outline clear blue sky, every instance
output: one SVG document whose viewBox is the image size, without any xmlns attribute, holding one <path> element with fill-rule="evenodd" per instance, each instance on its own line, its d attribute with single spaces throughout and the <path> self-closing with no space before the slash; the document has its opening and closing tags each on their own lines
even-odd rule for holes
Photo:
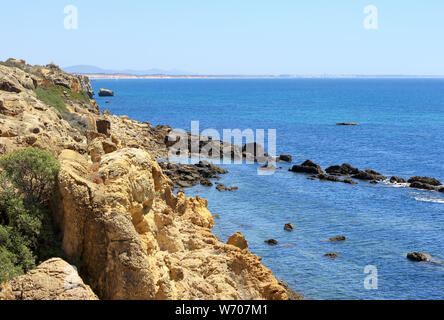
<svg viewBox="0 0 444 320">
<path fill-rule="evenodd" d="M 33 64 L 44 64 L 53 61 L 62 66 L 85 64 L 114 69 L 147 69 L 151 68 L 178 69 L 201 74 L 417 74 L 444 75 L 444 0 L 415 0 L 241 0 L 75 0 L 2 1 L 0 8 L 0 60 L 10 57 L 22 58 Z M 64 30 L 64 7 L 71 4 L 78 6 L 79 30 Z M 379 30 L 367 30 L 363 27 L 364 9 L 368 5 L 376 5 L 379 15 Z"/>
</svg>

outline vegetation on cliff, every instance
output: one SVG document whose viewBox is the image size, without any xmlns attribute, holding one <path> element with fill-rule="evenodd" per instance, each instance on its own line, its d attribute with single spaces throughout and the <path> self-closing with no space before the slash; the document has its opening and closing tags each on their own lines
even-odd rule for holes
<svg viewBox="0 0 444 320">
<path fill-rule="evenodd" d="M 3 170 L 1 174 L 0 215 L 0 283 L 6 280 L 22 274 L 34 268 L 37 262 L 43 261 L 51 257 L 61 255 L 59 242 L 53 230 L 51 215 L 48 206 L 54 189 L 55 179 L 60 169 L 59 163 L 49 152 L 35 148 L 31 148 L 21 151 L 15 151 L 5 156 L 0 159 L 0 166 Z"/>
<path fill-rule="evenodd" d="M 59 85 L 54 85 L 47 88 L 39 86 L 34 90 L 39 100 L 63 113 L 66 112 L 70 112 L 66 106 L 68 99 L 72 101 L 79 101 L 88 102 L 89 98 L 86 92 L 75 92 L 63 86 Z"/>
</svg>

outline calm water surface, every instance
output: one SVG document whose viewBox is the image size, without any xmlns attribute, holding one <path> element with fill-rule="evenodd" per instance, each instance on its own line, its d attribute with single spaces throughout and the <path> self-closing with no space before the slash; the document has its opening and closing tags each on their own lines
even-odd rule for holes
<svg viewBox="0 0 444 320">
<path fill-rule="evenodd" d="M 263 263 L 295 289 L 310 299 L 444 299 L 444 265 L 437 263 L 413 263 L 404 258 L 408 251 L 424 251 L 444 262 L 444 194 L 395 187 L 387 184 L 373 185 L 363 182 L 356 186 L 307 180 L 306 176 L 288 172 L 289 164 L 280 164 L 284 169 L 271 176 L 257 176 L 257 165 L 224 165 L 231 172 L 220 180 L 223 184 L 239 186 L 238 192 L 220 193 L 213 188 L 198 186 L 186 191 L 188 195 L 197 194 L 209 200 L 209 209 L 214 214 L 220 214 L 213 232 L 225 241 L 230 234 L 239 231 L 246 235 L 251 251 L 263 258 Z M 444 181 L 444 80 L 434 79 L 352 79 L 220 80 L 169 80 L 99 80 L 91 82 L 96 91 L 102 87 L 116 91 L 114 99 L 97 97 L 98 105 L 118 115 L 127 115 L 134 119 L 189 130 L 191 120 L 199 120 L 201 130 L 209 128 L 224 129 L 277 129 L 277 153 L 292 154 L 295 163 L 310 159 L 324 167 L 346 162 L 363 169 L 370 168 L 388 175 L 407 177 L 418 175 L 432 176 Z M 364 289 L 364 267 L 372 264 L 378 268 L 378 290 Z M 326 239 L 339 234 L 347 235 L 347 241 L 340 243 L 329 243 Z M 282 225 L 290 221 L 297 227 L 293 233 L 284 232 Z M 361 126 L 353 127 L 335 126 L 336 122 L 358 122 Z M 336 251 L 342 257 L 335 260 L 326 259 L 323 254 Z M 263 241 L 272 237 L 279 241 L 280 246 L 270 247 Z"/>
</svg>

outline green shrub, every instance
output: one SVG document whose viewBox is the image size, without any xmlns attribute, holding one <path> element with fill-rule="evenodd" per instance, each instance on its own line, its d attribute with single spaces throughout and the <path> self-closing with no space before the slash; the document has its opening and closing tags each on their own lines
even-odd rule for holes
<svg viewBox="0 0 444 320">
<path fill-rule="evenodd" d="M 46 104 L 55 108 L 62 113 L 70 113 L 65 104 L 70 100 L 72 101 L 89 102 L 89 97 L 87 93 L 83 91 L 79 93 L 73 91 L 63 86 L 59 85 L 55 85 L 47 88 L 40 86 L 33 91 L 37 94 L 37 98 Z"/>
<path fill-rule="evenodd" d="M 53 228 L 51 212 L 48 207 L 55 185 L 55 180 L 60 168 L 59 162 L 48 152 L 34 147 L 26 150 L 12 152 L 0 159 L 0 165 L 3 169 L 1 180 L 2 184 L 0 198 L 0 283 L 33 269 L 36 264 L 53 257 L 64 257 L 61 247 L 61 242 Z"/>
<path fill-rule="evenodd" d="M 53 107 L 62 113 L 69 112 L 65 104 L 65 101 L 63 97 L 53 90 L 42 87 L 37 87 L 34 91 L 36 92 L 37 98 L 49 106 Z"/>
<path fill-rule="evenodd" d="M 55 179 L 60 169 L 60 165 L 56 159 L 47 151 L 36 148 L 27 148 L 29 149 L 12 152 L 0 159 L 0 165 L 3 169 L 2 175 L 18 189 L 29 200 L 38 202 L 44 204 L 50 200 L 55 184 Z"/>
</svg>

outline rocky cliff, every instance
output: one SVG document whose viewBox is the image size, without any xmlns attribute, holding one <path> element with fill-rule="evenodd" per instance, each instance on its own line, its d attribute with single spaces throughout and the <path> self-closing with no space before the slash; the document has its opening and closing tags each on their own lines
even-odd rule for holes
<svg viewBox="0 0 444 320">
<path fill-rule="evenodd" d="M 0 156 L 16 149 L 22 149 L 32 146 L 49 150 L 58 158 L 61 165 L 53 207 L 54 219 L 63 236 L 63 249 L 70 258 L 81 262 L 80 274 L 101 299 L 288 299 L 287 290 L 276 280 L 271 271 L 262 265 L 259 257 L 250 253 L 248 247 L 222 243 L 210 232 L 215 222 L 207 207 L 207 201 L 198 197 L 186 197 L 184 193 L 174 195 L 171 190 L 171 182 L 154 159 L 167 155 L 166 136 L 171 129 L 165 126 L 156 127 L 100 111 L 94 100 L 90 100 L 93 94 L 88 79 L 64 73 L 54 63 L 44 67 L 26 65 L 24 61 L 10 59 L 0 65 Z M 12 281 L 14 288 L 24 287 L 32 274 Z M 43 298 L 65 298 L 61 290 L 59 295 L 41 294 Z M 43 266 L 39 272 L 49 270 Z M 88 293 L 85 298 L 94 297 Z"/>
</svg>

